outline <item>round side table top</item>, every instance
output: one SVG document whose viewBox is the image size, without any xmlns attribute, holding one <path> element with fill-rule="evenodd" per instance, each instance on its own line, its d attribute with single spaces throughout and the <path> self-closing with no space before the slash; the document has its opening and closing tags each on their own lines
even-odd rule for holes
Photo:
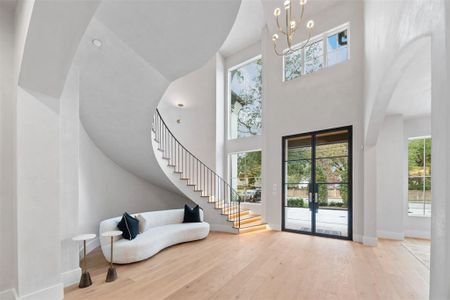
<svg viewBox="0 0 450 300">
<path fill-rule="evenodd" d="M 83 234 L 76 236 L 71 239 L 74 241 L 81 241 L 94 239 L 96 236 L 96 234 Z"/>
<path fill-rule="evenodd" d="M 104 237 L 113 237 L 117 236 L 122 235 L 123 232 L 121 231 L 106 231 L 108 232 L 103 232 L 101 235 Z"/>
</svg>

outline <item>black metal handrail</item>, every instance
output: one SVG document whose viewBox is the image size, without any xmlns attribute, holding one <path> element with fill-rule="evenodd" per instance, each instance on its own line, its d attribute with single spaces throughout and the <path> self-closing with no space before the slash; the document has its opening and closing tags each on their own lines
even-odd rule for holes
<svg viewBox="0 0 450 300">
<path fill-rule="evenodd" d="M 182 144 L 173 134 L 163 119 L 158 109 L 157 109 L 153 119 L 152 129 L 155 135 L 155 140 L 158 144 L 158 148 L 163 154 L 163 159 L 167 159 L 169 166 L 174 167 L 174 172 L 180 174 L 182 180 L 188 180 L 187 184 L 194 187 L 194 191 L 201 192 L 201 196 L 208 198 L 208 202 L 214 204 L 215 208 L 222 210 L 222 213 L 228 215 L 228 220 L 234 222 L 234 227 L 240 228 L 241 219 L 240 212 L 240 205 L 241 199 L 236 190 L 218 174 L 206 165 Z"/>
</svg>

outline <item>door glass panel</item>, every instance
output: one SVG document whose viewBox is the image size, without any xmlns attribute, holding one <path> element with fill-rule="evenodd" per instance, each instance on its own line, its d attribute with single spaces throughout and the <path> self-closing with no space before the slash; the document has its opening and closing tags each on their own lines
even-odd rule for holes
<svg viewBox="0 0 450 300">
<path fill-rule="evenodd" d="M 316 233 L 325 234 L 346 237 L 348 236 L 348 184 L 318 184 L 318 196 L 319 200 L 318 207 L 316 214 Z"/>
<path fill-rule="evenodd" d="M 339 183 L 344 182 L 345 184 L 348 180 L 348 157 L 338 157 L 336 158 L 318 158 L 316 161 L 316 183 Z"/>
<path fill-rule="evenodd" d="M 296 184 L 309 183 L 310 183 L 311 179 L 311 160 L 302 160 L 298 161 L 294 161 L 286 162 L 286 168 L 287 172 L 286 177 L 286 183 Z"/>
<path fill-rule="evenodd" d="M 311 182 L 312 162 L 312 136 L 303 136 L 287 140 L 285 146 L 285 172 L 284 176 L 285 190 L 284 208 L 285 212 L 285 229 L 307 232 L 312 232 L 312 214 L 309 208 L 309 183 Z"/>
<path fill-rule="evenodd" d="M 350 237 L 349 211 L 351 202 L 350 194 L 351 184 L 349 176 L 350 168 L 350 156 L 349 141 L 351 134 L 349 130 L 337 130 L 288 139 L 285 145 L 284 162 L 284 187 L 285 191 L 284 208 L 285 215 L 284 228 L 308 233 L 340 237 Z M 310 191 L 314 191 L 310 201 Z"/>
<path fill-rule="evenodd" d="M 298 137 L 290 139 L 286 142 L 286 152 L 287 160 L 289 161 L 305 159 L 311 159 L 312 157 L 312 136 L 301 136 L 303 137 Z"/>
<path fill-rule="evenodd" d="M 308 184 L 287 184 L 285 192 L 285 228 L 295 230 L 310 232 L 312 231 L 311 223 L 312 217 L 311 212 L 309 208 L 308 193 Z"/>
</svg>

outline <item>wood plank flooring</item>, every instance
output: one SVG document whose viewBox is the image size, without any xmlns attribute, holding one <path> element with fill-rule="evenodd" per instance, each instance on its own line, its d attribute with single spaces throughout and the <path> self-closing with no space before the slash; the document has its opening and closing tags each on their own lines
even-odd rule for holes
<svg viewBox="0 0 450 300">
<path fill-rule="evenodd" d="M 265 232 L 237 235 L 212 232 L 206 240 L 178 245 L 164 250 L 152 258 L 142 262 L 126 265 L 117 265 L 118 279 L 110 284 L 105 281 L 108 266 L 99 248 L 95 250 L 88 256 L 88 264 L 93 282 L 91 287 L 79 290 L 76 285 L 65 289 L 65 299 L 198 299 L 372 299 L 428 299 L 429 279 L 429 270 L 398 241 L 381 240 L 378 247 L 367 247 L 354 242 L 330 239 L 284 232 L 266 231 Z"/>
</svg>

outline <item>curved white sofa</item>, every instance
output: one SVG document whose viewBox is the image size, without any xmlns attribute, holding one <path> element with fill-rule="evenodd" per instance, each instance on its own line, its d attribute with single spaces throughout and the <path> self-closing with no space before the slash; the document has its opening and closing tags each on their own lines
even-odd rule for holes
<svg viewBox="0 0 450 300">
<path fill-rule="evenodd" d="M 199 210 L 202 222 L 194 223 L 183 223 L 184 209 L 173 209 L 171 210 L 165 210 L 140 213 L 146 220 L 146 230 L 131 241 L 124 239 L 120 236 L 115 238 L 114 245 L 114 263 L 125 264 L 140 261 L 149 258 L 165 248 L 180 243 L 202 239 L 208 236 L 210 228 L 209 224 L 203 221 L 203 211 Z M 115 217 L 101 222 L 99 230 L 101 248 L 104 256 L 109 263 L 110 259 L 110 237 L 102 237 L 103 232 L 114 230 L 118 230 L 117 225 L 122 217 Z"/>
</svg>

